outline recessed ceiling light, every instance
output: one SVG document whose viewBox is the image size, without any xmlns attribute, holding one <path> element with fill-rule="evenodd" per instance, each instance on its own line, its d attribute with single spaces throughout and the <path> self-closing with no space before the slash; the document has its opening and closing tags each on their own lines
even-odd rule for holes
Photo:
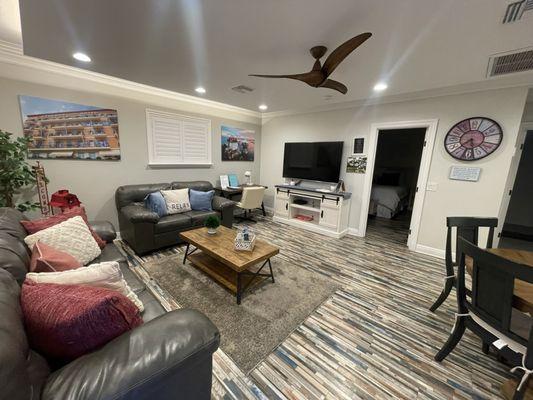
<svg viewBox="0 0 533 400">
<path fill-rule="evenodd" d="M 87 54 L 79 52 L 77 52 L 72 55 L 76 60 L 84 62 L 91 62 L 91 59 Z"/>
<path fill-rule="evenodd" d="M 196 92 L 200 94 L 204 94 L 206 93 L 206 89 L 203 87 L 197 87 L 195 90 Z"/>
<path fill-rule="evenodd" d="M 257 107 L 262 111 L 266 111 L 268 108 L 268 106 L 264 104 L 262 104 Z"/>
<path fill-rule="evenodd" d="M 387 84 L 383 82 L 380 82 L 376 84 L 373 89 L 374 91 L 379 92 L 386 90 L 388 87 L 388 85 Z"/>
</svg>

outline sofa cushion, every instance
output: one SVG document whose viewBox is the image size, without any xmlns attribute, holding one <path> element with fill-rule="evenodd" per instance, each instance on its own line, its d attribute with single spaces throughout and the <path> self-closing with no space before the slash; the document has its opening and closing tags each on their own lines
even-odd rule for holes
<svg viewBox="0 0 533 400">
<path fill-rule="evenodd" d="M 165 190 L 170 189 L 170 183 L 157 183 L 155 184 L 147 184 L 129 185 L 121 186 L 116 190 L 115 195 L 115 201 L 117 209 L 118 210 L 127 205 L 137 202 L 143 202 L 144 198 L 150 193 L 161 190 Z"/>
<path fill-rule="evenodd" d="M 188 213 L 168 215 L 161 218 L 155 226 L 155 232 L 159 233 L 183 230 L 191 226 L 192 224 L 191 217 L 189 216 L 190 212 L 186 212 Z"/>
<path fill-rule="evenodd" d="M 32 246 L 39 240 L 59 250 L 67 252 L 84 265 L 91 261 L 100 255 L 101 250 L 91 234 L 87 225 L 80 216 L 76 216 L 58 224 L 40 231 L 31 235 L 26 236 L 24 240 L 28 246 Z"/>
<path fill-rule="evenodd" d="M 32 256 L 30 263 L 30 271 L 38 273 L 64 271 L 82 267 L 81 263 L 68 253 L 58 250 L 39 241 L 33 246 Z"/>
<path fill-rule="evenodd" d="M 23 240 L 20 240 L 6 232 L 0 230 L 0 268 L 10 272 L 21 285 L 28 270 L 30 262 L 30 254 L 28 249 Z"/>
<path fill-rule="evenodd" d="M 219 214 L 215 211 L 191 211 L 187 213 L 186 214 L 190 217 L 192 222 L 192 226 L 198 227 L 199 226 L 203 226 L 207 217 L 212 216 L 217 216 L 218 218 Z"/>
<path fill-rule="evenodd" d="M 142 324 L 142 320 L 138 308 L 122 294 L 112 290 L 81 285 L 67 285 L 47 283 L 37 284 L 28 279 L 22 287 L 21 304 L 28 337 L 32 348 L 44 355 L 59 362 L 66 362 L 97 349 L 114 338 Z"/>
<path fill-rule="evenodd" d="M 28 359 L 30 352 L 24 327 L 22 314 L 19 301 L 20 289 L 12 275 L 6 271 L 0 269 L 0 365 L 1 399 L 32 399 L 32 392 L 40 394 L 40 385 L 49 373 L 47 363 L 40 363 L 35 373 L 35 384 L 32 384 L 28 371 L 33 361 Z M 44 377 L 38 379 L 39 375 Z"/>
<path fill-rule="evenodd" d="M 7 233 L 12 236 L 22 241 L 27 234 L 27 232 L 21 224 L 28 219 L 19 211 L 13 208 L 3 207 L 0 210 L 0 223 L 1 231 Z"/>
<path fill-rule="evenodd" d="M 145 323 L 157 317 L 166 313 L 165 309 L 164 309 L 160 303 L 148 290 L 144 290 L 139 297 L 142 302 L 143 302 L 144 306 L 144 311 L 142 315 L 143 321 Z"/>
<path fill-rule="evenodd" d="M 105 247 L 106 243 L 105 241 L 101 239 L 91 227 L 88 222 L 87 216 L 84 207 L 74 207 L 74 208 L 66 210 L 63 213 L 40 219 L 24 221 L 21 222 L 28 234 L 33 234 L 40 231 L 65 221 L 76 216 L 80 216 L 87 225 L 93 237 L 100 248 Z"/>
<path fill-rule="evenodd" d="M 212 211 L 212 200 L 214 196 L 214 190 L 206 191 L 208 192 L 198 191 L 190 188 L 189 193 L 189 197 L 192 210 L 201 211 Z"/>
<path fill-rule="evenodd" d="M 143 304 L 129 286 L 125 280 L 117 262 L 112 261 L 110 262 L 96 263 L 88 266 L 70 270 L 57 272 L 39 273 L 27 273 L 26 278 L 38 283 L 50 283 L 74 285 L 83 285 L 114 290 L 122 294 L 134 303 L 141 312 L 144 310 Z"/>
<path fill-rule="evenodd" d="M 171 188 L 174 189 L 181 189 L 185 188 L 192 189 L 199 191 L 208 191 L 213 189 L 213 187 L 211 183 L 207 181 L 177 181 L 171 183 Z"/>
</svg>

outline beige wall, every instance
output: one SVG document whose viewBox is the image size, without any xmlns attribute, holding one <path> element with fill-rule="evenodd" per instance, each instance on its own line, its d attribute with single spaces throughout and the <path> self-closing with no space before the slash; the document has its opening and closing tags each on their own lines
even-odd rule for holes
<svg viewBox="0 0 533 400">
<path fill-rule="evenodd" d="M 207 180 L 214 184 L 219 180 L 219 175 L 232 172 L 237 174 L 240 180 L 244 180 L 244 171 L 252 170 L 254 180 L 260 177 L 261 126 L 254 124 L 241 122 L 203 113 L 200 105 L 196 107 L 197 113 L 173 108 L 170 102 L 166 100 L 167 107 L 130 100 L 125 97 L 116 97 L 13 80 L 0 78 L 0 128 L 19 135 L 23 134 L 18 99 L 20 94 L 70 101 L 78 103 L 116 109 L 118 113 L 121 149 L 121 161 L 46 160 L 42 161 L 49 179 L 49 192 L 52 193 L 61 188 L 66 188 L 77 195 L 86 207 L 90 218 L 111 220 L 118 227 L 114 202 L 114 192 L 117 187 L 125 184 L 167 182 L 178 180 Z M 154 169 L 147 166 L 148 160 L 145 112 L 146 108 L 179 112 L 185 115 L 195 115 L 211 119 L 212 133 L 212 148 L 213 166 L 209 168 L 174 168 Z M 220 129 L 221 124 L 255 130 L 256 148 L 254 162 L 221 162 Z"/>
<path fill-rule="evenodd" d="M 267 201 L 268 205 L 273 205 L 273 185 L 282 183 L 283 148 L 286 141 L 344 140 L 345 144 L 341 179 L 345 180 L 348 191 L 353 192 L 350 215 L 349 227 L 357 229 L 359 225 L 364 174 L 345 174 L 345 162 L 354 137 L 365 136 L 365 153 L 371 124 L 376 123 L 438 119 L 438 127 L 428 180 L 437 184 L 437 190 L 426 194 L 418 240 L 419 245 L 442 250 L 445 242 L 445 217 L 452 215 L 497 216 L 500 206 L 528 90 L 523 87 L 433 98 L 421 100 L 288 116 L 274 118 L 265 123 L 262 130 L 262 150 L 261 183 L 269 186 Z M 444 136 L 453 124 L 465 118 L 475 116 L 487 116 L 499 122 L 504 130 L 503 143 L 497 151 L 485 159 L 472 163 L 459 162 L 448 155 L 443 146 Z M 448 180 L 450 166 L 461 164 L 482 167 L 480 180 L 474 183 Z"/>
</svg>

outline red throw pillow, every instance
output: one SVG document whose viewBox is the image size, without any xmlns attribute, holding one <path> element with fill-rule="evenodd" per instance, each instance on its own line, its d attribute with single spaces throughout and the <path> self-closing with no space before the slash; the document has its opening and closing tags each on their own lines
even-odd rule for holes
<svg viewBox="0 0 533 400">
<path fill-rule="evenodd" d="M 53 272 L 70 270 L 79 268 L 83 266 L 81 263 L 68 253 L 58 250 L 39 241 L 33 247 L 30 265 L 30 272 Z"/>
<path fill-rule="evenodd" d="M 21 296 L 21 305 L 27 333 L 31 348 L 39 352 L 43 355 L 58 362 L 67 362 L 97 349 L 121 334 L 142 324 L 142 320 L 139 310 L 127 297 L 113 290 L 80 285 L 68 285 L 45 283 L 36 283 L 28 279 L 22 285 Z"/>
<path fill-rule="evenodd" d="M 41 219 L 24 221 L 21 221 L 21 223 L 29 234 L 32 234 L 42 230 L 58 224 L 76 216 L 81 216 L 87 225 L 92 235 L 100 248 L 102 249 L 106 246 L 106 242 L 99 237 L 93 229 L 89 226 L 87 216 L 84 207 L 76 207 L 66 210 L 60 214 Z"/>
</svg>

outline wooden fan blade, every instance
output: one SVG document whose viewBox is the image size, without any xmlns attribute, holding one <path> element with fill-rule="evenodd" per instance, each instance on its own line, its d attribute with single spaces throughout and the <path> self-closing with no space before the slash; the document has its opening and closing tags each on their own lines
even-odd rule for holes
<svg viewBox="0 0 533 400">
<path fill-rule="evenodd" d="M 277 75 L 270 75 L 250 74 L 249 76 L 268 78 L 284 78 L 298 80 L 306 83 L 312 86 L 319 84 L 323 79 L 321 71 L 313 71 L 301 74 Z"/>
<path fill-rule="evenodd" d="M 347 41 L 335 49 L 327 58 L 324 63 L 322 67 L 322 71 L 325 77 L 328 77 L 345 58 L 353 51 L 373 35 L 370 32 L 366 32 L 355 37 Z"/>
<path fill-rule="evenodd" d="M 322 87 L 332 89 L 337 91 L 343 94 L 347 94 L 348 89 L 345 85 L 337 81 L 329 79 L 327 79 L 318 87 Z"/>
</svg>

